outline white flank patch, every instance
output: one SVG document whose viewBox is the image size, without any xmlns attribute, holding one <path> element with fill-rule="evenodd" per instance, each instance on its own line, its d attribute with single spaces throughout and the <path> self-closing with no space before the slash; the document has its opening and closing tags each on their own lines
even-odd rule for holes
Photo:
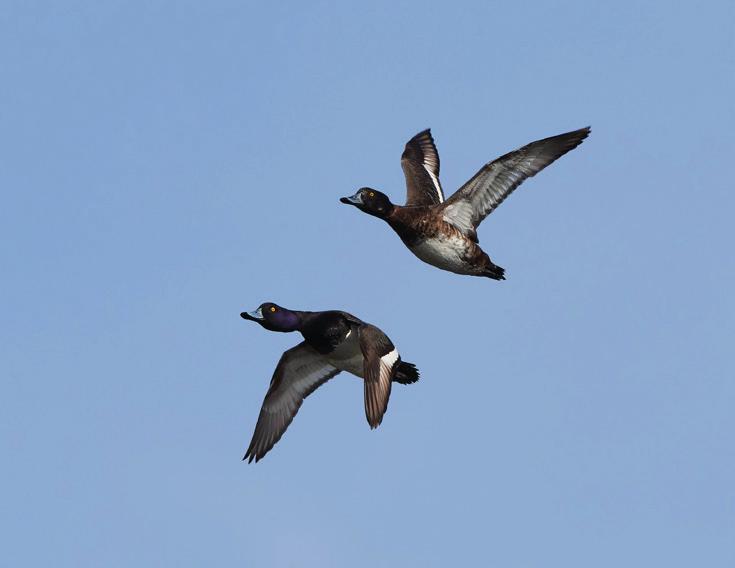
<svg viewBox="0 0 735 568">
<path fill-rule="evenodd" d="M 325 356 L 328 362 L 337 368 L 350 373 L 359 377 L 363 377 L 364 373 L 364 361 L 362 353 L 359 346 L 358 334 L 354 332 L 350 329 L 338 346 L 333 352 Z"/>
<path fill-rule="evenodd" d="M 425 262 L 439 268 L 461 274 L 471 274 L 463 258 L 467 247 L 466 239 L 460 235 L 453 235 L 444 237 L 427 239 L 418 245 L 410 249 L 416 256 Z"/>
</svg>

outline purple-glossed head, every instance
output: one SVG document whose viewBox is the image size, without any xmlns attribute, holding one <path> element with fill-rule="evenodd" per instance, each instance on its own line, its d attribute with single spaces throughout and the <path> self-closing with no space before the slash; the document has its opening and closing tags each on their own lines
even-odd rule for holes
<svg viewBox="0 0 735 568">
<path fill-rule="evenodd" d="M 301 326 L 301 320 L 298 314 L 294 312 L 270 302 L 262 303 L 256 310 L 249 312 L 243 312 L 240 314 L 243 319 L 254 321 L 270 331 L 287 332 L 296 331 Z"/>
</svg>

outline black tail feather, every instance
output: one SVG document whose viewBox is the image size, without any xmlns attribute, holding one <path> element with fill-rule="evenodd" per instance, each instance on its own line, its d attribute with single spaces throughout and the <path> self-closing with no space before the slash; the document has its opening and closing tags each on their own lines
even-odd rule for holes
<svg viewBox="0 0 735 568">
<path fill-rule="evenodd" d="M 482 275 L 497 280 L 505 280 L 504 272 L 505 274 L 505 269 L 499 266 L 490 263 L 485 269 Z"/>
<path fill-rule="evenodd" d="M 393 381 L 402 384 L 411 384 L 416 382 L 419 380 L 420 374 L 418 370 L 414 364 L 402 361 L 399 364 Z"/>
</svg>

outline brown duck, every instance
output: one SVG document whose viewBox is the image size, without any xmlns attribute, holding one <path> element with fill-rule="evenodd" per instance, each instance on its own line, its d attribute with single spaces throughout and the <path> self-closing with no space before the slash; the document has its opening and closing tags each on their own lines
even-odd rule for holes
<svg viewBox="0 0 735 568">
<path fill-rule="evenodd" d="M 385 220 L 399 236 L 412 253 L 425 262 L 445 270 L 460 274 L 484 276 L 498 280 L 504 280 L 504 269 L 494 264 L 486 253 L 480 248 L 476 230 L 480 223 L 495 209 L 522 183 L 580 144 L 590 134 L 590 127 L 535 141 L 487 163 L 468 181 L 445 201 L 439 178 L 440 163 L 437 149 L 429 129 L 420 132 L 406 144 L 401 160 L 407 187 L 407 200 L 404 206 L 393 204 L 383 192 L 367 187 L 360 188 L 353 196 L 341 198 L 340 202 L 352 205 L 369 214 Z"/>
</svg>

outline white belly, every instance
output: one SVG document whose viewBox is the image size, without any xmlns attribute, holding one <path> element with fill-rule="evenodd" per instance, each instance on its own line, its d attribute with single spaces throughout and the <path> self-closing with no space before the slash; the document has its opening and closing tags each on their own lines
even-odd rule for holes
<svg viewBox="0 0 735 568">
<path fill-rule="evenodd" d="M 460 236 L 446 236 L 448 237 L 434 238 L 427 239 L 410 250 L 420 259 L 427 263 L 451 272 L 467 273 L 467 265 L 464 259 L 464 256 L 467 245 L 466 240 Z"/>
<path fill-rule="evenodd" d="M 342 370 L 350 373 L 362 378 L 364 374 L 364 359 L 359 345 L 358 334 L 355 330 L 350 330 L 345 339 L 334 351 L 326 356 L 327 361 L 335 367 Z"/>
</svg>

